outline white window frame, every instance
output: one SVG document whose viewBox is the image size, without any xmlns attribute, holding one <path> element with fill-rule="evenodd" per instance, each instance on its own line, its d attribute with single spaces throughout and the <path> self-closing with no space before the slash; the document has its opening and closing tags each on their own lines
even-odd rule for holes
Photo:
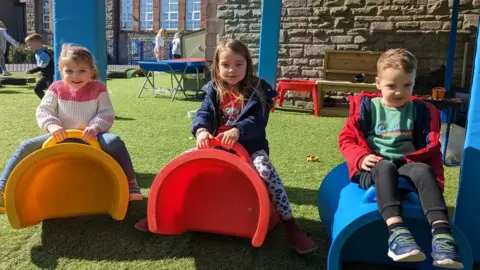
<svg viewBox="0 0 480 270">
<path fill-rule="evenodd" d="M 120 29 L 123 30 L 133 30 L 133 0 L 121 0 L 121 4 L 120 23 Z"/>
<path fill-rule="evenodd" d="M 186 3 L 187 6 L 186 11 L 186 30 L 197 30 L 201 28 L 201 0 L 187 0 Z M 195 18 L 196 14 L 198 17 L 198 19 Z M 197 7 L 199 8 L 194 8 Z"/>
<path fill-rule="evenodd" d="M 50 30 L 50 0 L 42 0 L 42 20 L 43 30 Z"/>
<path fill-rule="evenodd" d="M 153 30 L 153 8 L 154 0 L 140 0 L 140 30 Z"/>
<path fill-rule="evenodd" d="M 177 0 L 161 0 L 162 5 L 161 8 L 161 28 L 164 28 L 168 30 L 178 30 L 179 1 Z M 172 17 L 177 17 L 173 20 Z"/>
</svg>

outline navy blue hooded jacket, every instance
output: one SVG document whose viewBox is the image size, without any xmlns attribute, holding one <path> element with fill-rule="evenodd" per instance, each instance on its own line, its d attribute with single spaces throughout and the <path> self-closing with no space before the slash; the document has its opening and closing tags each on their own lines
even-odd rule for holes
<svg viewBox="0 0 480 270">
<path fill-rule="evenodd" d="M 268 142 L 266 138 L 266 128 L 268 121 L 270 111 L 273 105 L 273 99 L 277 94 L 268 83 L 261 79 L 256 79 L 258 83 L 254 83 L 257 87 L 258 91 L 254 91 L 250 88 L 245 95 L 245 103 L 239 116 L 235 123 L 231 127 L 239 128 L 240 134 L 238 142 L 248 151 L 250 155 L 259 150 L 264 150 L 269 154 L 269 149 Z M 211 80 L 203 88 L 206 94 L 200 108 L 197 112 L 197 114 L 192 123 L 192 127 L 191 131 L 194 136 L 199 128 L 206 128 L 211 135 L 218 136 L 217 131 L 221 123 L 220 105 L 218 100 L 216 87 Z"/>
</svg>

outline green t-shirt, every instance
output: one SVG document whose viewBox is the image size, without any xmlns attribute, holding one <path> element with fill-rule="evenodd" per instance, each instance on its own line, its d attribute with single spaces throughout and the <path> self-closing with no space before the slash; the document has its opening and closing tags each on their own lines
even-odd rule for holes
<svg viewBox="0 0 480 270">
<path fill-rule="evenodd" d="M 390 160 L 399 160 L 403 159 L 404 155 L 415 152 L 415 148 L 412 135 L 414 126 L 415 112 L 415 108 L 412 101 L 408 101 L 403 107 L 398 108 L 385 106 L 382 102 L 380 98 L 373 98 L 371 104 L 371 127 L 367 139 L 368 145 L 372 150 Z"/>
</svg>

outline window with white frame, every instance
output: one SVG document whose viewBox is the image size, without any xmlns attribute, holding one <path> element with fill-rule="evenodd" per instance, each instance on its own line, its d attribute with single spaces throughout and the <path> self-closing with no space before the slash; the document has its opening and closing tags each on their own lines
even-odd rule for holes
<svg viewBox="0 0 480 270">
<path fill-rule="evenodd" d="M 152 30 L 153 28 L 153 1 L 155 0 L 140 0 L 140 30 Z"/>
<path fill-rule="evenodd" d="M 201 25 L 201 0 L 187 0 L 187 4 L 186 25 L 186 29 L 189 30 L 195 30 L 200 29 Z"/>
<path fill-rule="evenodd" d="M 133 28 L 132 24 L 133 10 L 133 0 L 121 0 L 121 16 L 120 20 L 121 26 L 120 25 L 121 30 L 132 30 Z"/>
<path fill-rule="evenodd" d="M 166 29 L 169 30 L 177 30 L 178 28 L 178 0 L 160 0 L 162 1 L 161 12 L 161 27 Z"/>
<path fill-rule="evenodd" d="M 51 0 L 44 0 L 42 1 L 43 11 L 43 30 L 50 30 L 50 5 L 49 1 Z"/>
</svg>

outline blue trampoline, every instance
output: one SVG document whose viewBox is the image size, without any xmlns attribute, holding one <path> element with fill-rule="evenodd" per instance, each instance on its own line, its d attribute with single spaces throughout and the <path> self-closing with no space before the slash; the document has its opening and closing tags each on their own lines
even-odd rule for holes
<svg viewBox="0 0 480 270">
<path fill-rule="evenodd" d="M 170 74 L 172 97 L 172 101 L 174 100 L 179 90 L 186 96 L 186 89 L 181 85 L 185 75 L 190 74 L 195 74 L 196 78 L 197 86 L 195 90 L 195 96 L 197 96 L 201 88 L 200 83 L 200 74 L 204 72 L 205 66 L 205 59 L 201 58 L 182 58 L 182 59 L 157 61 L 155 60 L 149 61 L 139 61 L 138 64 L 141 69 L 146 75 L 142 86 L 137 96 L 138 99 L 145 88 L 148 81 L 152 91 L 155 91 L 155 72 L 164 72 Z M 174 88 L 174 79 L 178 85 Z"/>
</svg>

